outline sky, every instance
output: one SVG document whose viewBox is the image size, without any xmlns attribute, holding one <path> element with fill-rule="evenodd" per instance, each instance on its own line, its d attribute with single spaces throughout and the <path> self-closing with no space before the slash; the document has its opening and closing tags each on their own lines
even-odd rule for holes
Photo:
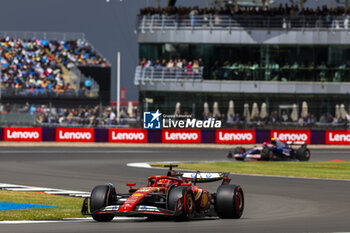
<svg viewBox="0 0 350 233">
<path fill-rule="evenodd" d="M 116 63 L 117 51 L 121 52 L 121 87 L 126 87 L 126 100 L 138 100 L 138 92 L 137 88 L 133 83 L 134 74 L 138 59 L 138 54 L 137 35 L 135 34 L 136 20 L 136 16 L 140 8 L 147 6 L 156 6 L 156 0 L 108 0 L 72 0 L 0 0 L 2 10 L 0 16 L 0 31 L 29 31 L 62 32 L 81 32 L 85 33 L 87 40 L 105 57 L 112 63 L 111 92 L 112 101 L 116 101 Z M 176 5 L 189 6 L 195 6 L 204 7 L 207 0 L 178 0 Z M 308 0 L 305 6 L 310 6 L 327 4 L 329 0 Z M 166 0 L 161 0 L 161 6 L 166 6 Z"/>
</svg>

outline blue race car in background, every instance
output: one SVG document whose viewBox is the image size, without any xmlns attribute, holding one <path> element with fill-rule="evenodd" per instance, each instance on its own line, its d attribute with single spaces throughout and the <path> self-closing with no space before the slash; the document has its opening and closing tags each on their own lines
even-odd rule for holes
<svg viewBox="0 0 350 233">
<path fill-rule="evenodd" d="M 265 141 L 262 146 L 257 147 L 247 150 L 242 147 L 236 147 L 233 151 L 229 151 L 228 158 L 234 158 L 238 160 L 242 161 L 246 159 L 253 159 L 265 161 L 270 161 L 275 160 L 279 161 L 292 160 L 307 161 L 311 158 L 311 153 L 307 146 L 304 142 L 288 142 L 284 143 L 278 140 L 273 138 L 270 143 Z M 292 148 L 292 145 L 299 145 L 301 146 L 297 149 Z"/>
</svg>

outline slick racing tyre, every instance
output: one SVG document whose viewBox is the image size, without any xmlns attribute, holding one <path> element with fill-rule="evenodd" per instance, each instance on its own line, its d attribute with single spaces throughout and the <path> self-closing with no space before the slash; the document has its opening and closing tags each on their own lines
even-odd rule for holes
<svg viewBox="0 0 350 233">
<path fill-rule="evenodd" d="M 169 192 L 167 200 L 167 206 L 169 210 L 175 211 L 179 214 L 175 217 L 175 220 L 187 220 L 191 219 L 194 213 L 195 209 L 195 201 L 193 191 L 187 186 L 178 186 L 173 188 L 169 191 Z"/>
<path fill-rule="evenodd" d="M 220 218 L 233 219 L 235 219 L 240 218 L 243 212 L 244 208 L 244 196 L 242 188 L 238 185 L 228 184 L 224 184 L 226 185 L 220 185 L 217 190 L 215 201 L 215 209 L 217 213 Z"/>
<path fill-rule="evenodd" d="M 296 152 L 296 156 L 298 160 L 303 161 L 308 161 L 310 159 L 311 155 L 311 154 L 310 150 L 305 147 L 303 147 L 299 148 Z"/>
<path fill-rule="evenodd" d="M 233 152 L 233 155 L 238 154 L 242 154 L 246 152 L 246 149 L 242 147 L 236 147 Z M 235 157 L 235 159 L 239 161 L 242 161 L 246 158 L 242 157 Z"/>
<path fill-rule="evenodd" d="M 273 151 L 271 149 L 267 148 L 263 148 L 263 150 L 261 152 L 261 160 L 264 161 L 269 161 L 273 159 Z"/>
<path fill-rule="evenodd" d="M 111 221 L 114 217 L 114 214 L 94 214 L 93 212 L 105 207 L 109 204 L 108 202 L 110 197 L 116 193 L 111 193 L 116 191 L 107 185 L 99 185 L 101 186 L 97 186 L 92 190 L 90 200 L 90 210 L 92 214 L 92 218 L 96 221 L 101 222 L 107 222 Z"/>
</svg>

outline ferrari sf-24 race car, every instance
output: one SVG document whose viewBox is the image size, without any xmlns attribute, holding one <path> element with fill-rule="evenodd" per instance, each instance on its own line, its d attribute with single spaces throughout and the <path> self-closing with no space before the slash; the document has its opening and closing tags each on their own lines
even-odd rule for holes
<svg viewBox="0 0 350 233">
<path fill-rule="evenodd" d="M 237 160 L 253 159 L 265 161 L 278 160 L 276 161 L 291 160 L 308 161 L 311 156 L 310 150 L 306 147 L 308 146 L 303 142 L 288 142 L 284 143 L 276 139 L 271 139 L 271 143 L 265 141 L 262 146 L 257 147 L 247 150 L 242 147 L 237 147 L 232 151 L 228 152 L 228 158 L 234 158 Z M 292 146 L 295 145 L 300 145 L 299 149 L 294 149 Z"/>
<path fill-rule="evenodd" d="M 115 216 L 146 217 L 155 219 L 171 217 L 175 220 L 188 220 L 194 217 L 217 216 L 221 218 L 240 218 L 243 212 L 244 206 L 244 196 L 242 188 L 238 185 L 229 184 L 230 180 L 227 173 L 199 172 L 192 172 L 179 173 L 173 170 L 178 165 L 164 165 L 169 168 L 166 176 L 152 176 L 148 178 L 148 186 L 140 188 L 133 188 L 136 183 L 128 183 L 125 185 L 130 186 L 128 193 L 124 194 L 117 193 L 114 185 L 110 184 L 97 186 L 93 189 L 89 198 L 85 198 L 83 204 L 81 211 L 83 215 L 91 215 L 94 220 L 101 222 L 107 222 L 112 220 Z M 216 193 L 212 193 L 196 185 L 198 183 L 213 182 L 223 180 L 217 189 Z"/>
</svg>

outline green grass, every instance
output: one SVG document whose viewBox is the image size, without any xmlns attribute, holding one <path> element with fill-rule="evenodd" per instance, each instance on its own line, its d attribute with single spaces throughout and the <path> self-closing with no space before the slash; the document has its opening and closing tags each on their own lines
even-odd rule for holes
<svg viewBox="0 0 350 233">
<path fill-rule="evenodd" d="M 181 169 L 207 171 L 228 172 L 232 173 L 249 174 L 275 175 L 282 176 L 305 177 L 321 178 L 342 179 L 350 179 L 350 160 L 345 162 L 224 162 L 202 163 L 180 163 L 178 168 Z M 162 167 L 164 164 L 150 164 L 153 166 L 158 167 Z"/>
<path fill-rule="evenodd" d="M 12 210 L 8 210 L 0 211 L 0 221 L 7 220 L 42 220 L 55 219 L 70 218 L 83 217 L 80 212 L 83 200 L 82 198 L 68 197 L 51 195 L 40 193 L 27 192 L 13 191 L 8 191 L 0 190 L 0 202 L 5 202 L 26 203 L 33 204 L 54 205 L 58 207 L 31 209 Z"/>
</svg>

